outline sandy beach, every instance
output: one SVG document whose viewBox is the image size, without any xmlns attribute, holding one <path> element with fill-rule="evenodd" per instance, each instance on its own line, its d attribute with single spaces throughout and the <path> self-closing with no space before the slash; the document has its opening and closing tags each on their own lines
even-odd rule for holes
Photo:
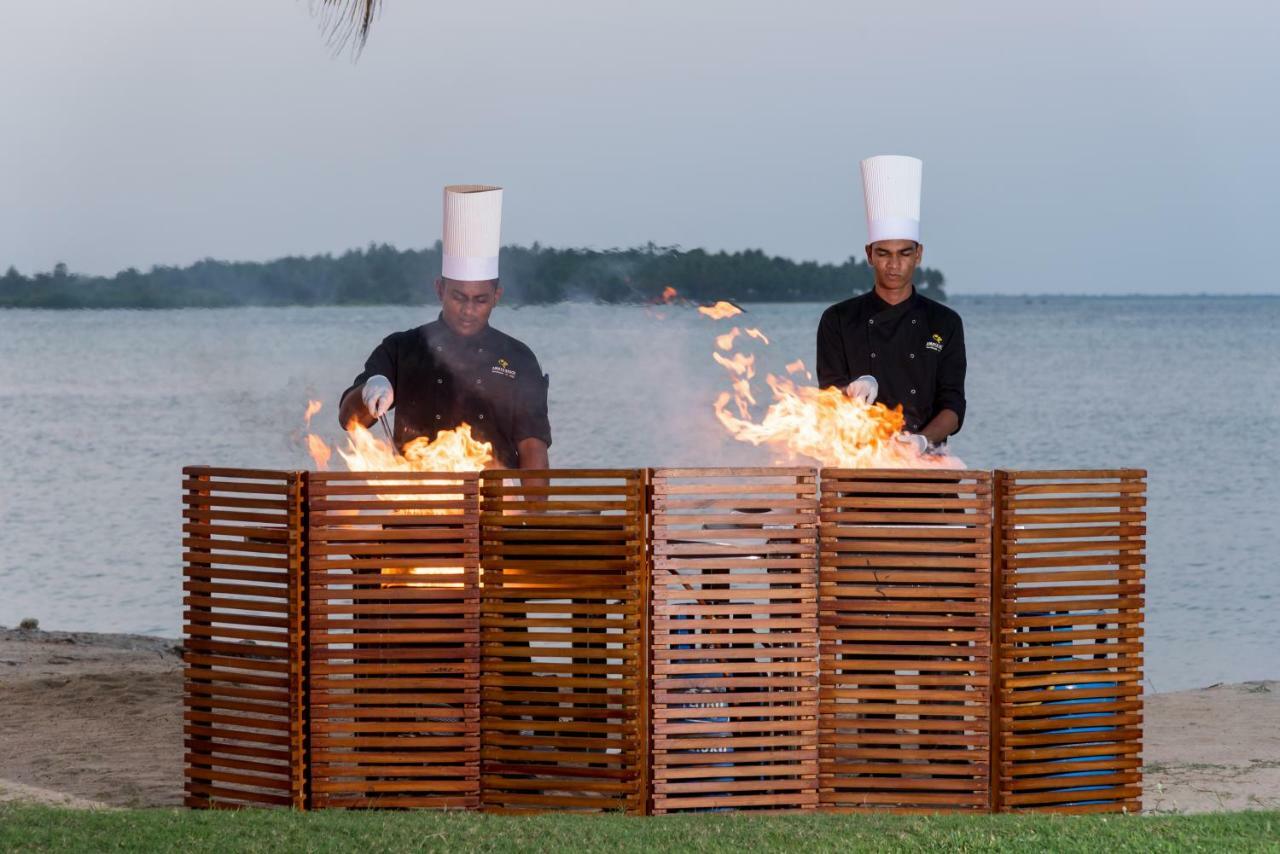
<svg viewBox="0 0 1280 854">
<path fill-rule="evenodd" d="M 0 800 L 38 801 L 69 806 L 157 807 L 182 803 L 181 666 L 177 640 L 138 636 L 0 629 Z M 1151 695 L 1146 698 L 1145 783 L 1144 807 L 1147 811 L 1187 813 L 1245 809 L 1280 808 L 1280 681 L 1262 681 Z"/>
</svg>

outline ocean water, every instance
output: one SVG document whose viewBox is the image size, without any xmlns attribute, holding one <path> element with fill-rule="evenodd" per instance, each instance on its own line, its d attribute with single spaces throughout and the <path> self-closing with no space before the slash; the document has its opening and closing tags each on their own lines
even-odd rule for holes
<svg viewBox="0 0 1280 854">
<path fill-rule="evenodd" d="M 382 336 L 434 318 L 434 310 L 380 307 L 91 312 L 0 311 L 0 626 L 35 616 L 44 628 L 180 634 L 180 468 L 189 464 L 307 468 L 302 417 L 309 398 L 325 401 L 315 426 L 331 440 L 337 439 L 336 401 Z M 1280 538 L 1280 368 L 1280 298 L 1174 298 L 960 297 L 953 304 L 965 319 L 969 361 L 967 420 L 952 449 L 974 468 L 1141 467 L 1149 470 L 1147 673 L 1150 690 L 1167 691 L 1226 681 L 1280 677 L 1280 568 L 1275 554 Z M 713 337 L 737 324 L 762 329 L 772 343 L 756 348 L 762 374 L 799 357 L 812 366 L 814 333 L 822 304 L 751 305 L 734 321 L 711 321 L 690 308 L 567 305 L 497 309 L 493 324 L 531 345 L 551 378 L 552 464 L 575 467 L 770 464 L 777 454 L 732 441 L 712 416 L 712 402 L 725 385 L 725 372 L 712 361 Z"/>
</svg>

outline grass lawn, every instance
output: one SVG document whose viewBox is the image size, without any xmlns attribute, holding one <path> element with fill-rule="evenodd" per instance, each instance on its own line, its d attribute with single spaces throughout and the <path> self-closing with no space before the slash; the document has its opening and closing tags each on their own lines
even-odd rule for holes
<svg viewBox="0 0 1280 854">
<path fill-rule="evenodd" d="M 192 852 L 273 851 L 358 852 L 362 854 L 391 850 L 461 851 L 566 851 L 575 854 L 668 851 L 730 851 L 751 854 L 766 851 L 1017 851 L 1182 852 L 1191 850 L 1280 851 L 1280 812 L 1246 812 L 1185 816 L 913 816 L 706 814 L 640 819 L 621 816 L 497 816 L 472 813 L 326 811 L 303 814 L 280 811 L 215 812 L 172 810 L 83 811 L 44 807 L 0 805 L 0 851 L 96 851 L 159 850 Z"/>
</svg>

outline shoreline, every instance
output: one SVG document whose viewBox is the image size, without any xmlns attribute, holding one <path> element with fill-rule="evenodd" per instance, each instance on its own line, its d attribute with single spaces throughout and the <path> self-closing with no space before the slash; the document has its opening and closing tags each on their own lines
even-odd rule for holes
<svg viewBox="0 0 1280 854">
<path fill-rule="evenodd" d="M 109 807 L 176 807 L 182 803 L 182 667 L 179 640 L 138 635 L 0 628 L 0 801 L 34 802 L 80 808 Z M 1263 680 L 1145 695 L 1143 811 L 1153 813 L 1195 813 L 1280 807 L 1280 680 Z"/>
</svg>

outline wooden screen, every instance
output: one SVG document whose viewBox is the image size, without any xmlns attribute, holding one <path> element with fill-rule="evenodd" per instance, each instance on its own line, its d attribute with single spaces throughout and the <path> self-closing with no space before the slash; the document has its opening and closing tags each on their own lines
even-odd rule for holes
<svg viewBox="0 0 1280 854">
<path fill-rule="evenodd" d="M 811 809 L 818 805 L 816 472 L 812 469 L 664 469 L 653 474 L 653 626 L 653 812 L 718 809 Z"/>
<path fill-rule="evenodd" d="M 188 807 L 291 806 L 305 806 L 304 723 L 302 521 L 304 479 L 301 473 L 189 467 L 183 469 L 184 738 L 185 802 Z"/>
<path fill-rule="evenodd" d="M 1146 473 L 1138 470 L 1086 471 L 997 472 L 997 531 L 999 539 L 999 808 L 1010 810 L 1045 809 L 1067 812 L 1138 811 L 1141 793 L 1142 678 Z"/>
<path fill-rule="evenodd" d="M 312 796 L 315 807 L 409 807 L 474 808 L 479 805 L 478 532 L 478 478 L 476 474 L 396 473 L 312 473 L 309 480 L 309 540 L 311 732 Z"/>
<path fill-rule="evenodd" d="M 989 808 L 991 571 L 991 490 L 989 473 L 972 471 L 826 469 L 822 472 L 820 585 L 821 691 L 820 725 L 821 804 L 833 809 L 917 811 Z"/>
<path fill-rule="evenodd" d="M 482 483 L 483 534 L 482 555 L 482 803 L 487 810 L 504 811 L 555 809 L 641 812 L 645 808 L 647 740 L 646 532 L 645 479 L 642 471 L 556 471 L 520 472 L 521 482 L 510 472 L 485 473 Z"/>
</svg>

